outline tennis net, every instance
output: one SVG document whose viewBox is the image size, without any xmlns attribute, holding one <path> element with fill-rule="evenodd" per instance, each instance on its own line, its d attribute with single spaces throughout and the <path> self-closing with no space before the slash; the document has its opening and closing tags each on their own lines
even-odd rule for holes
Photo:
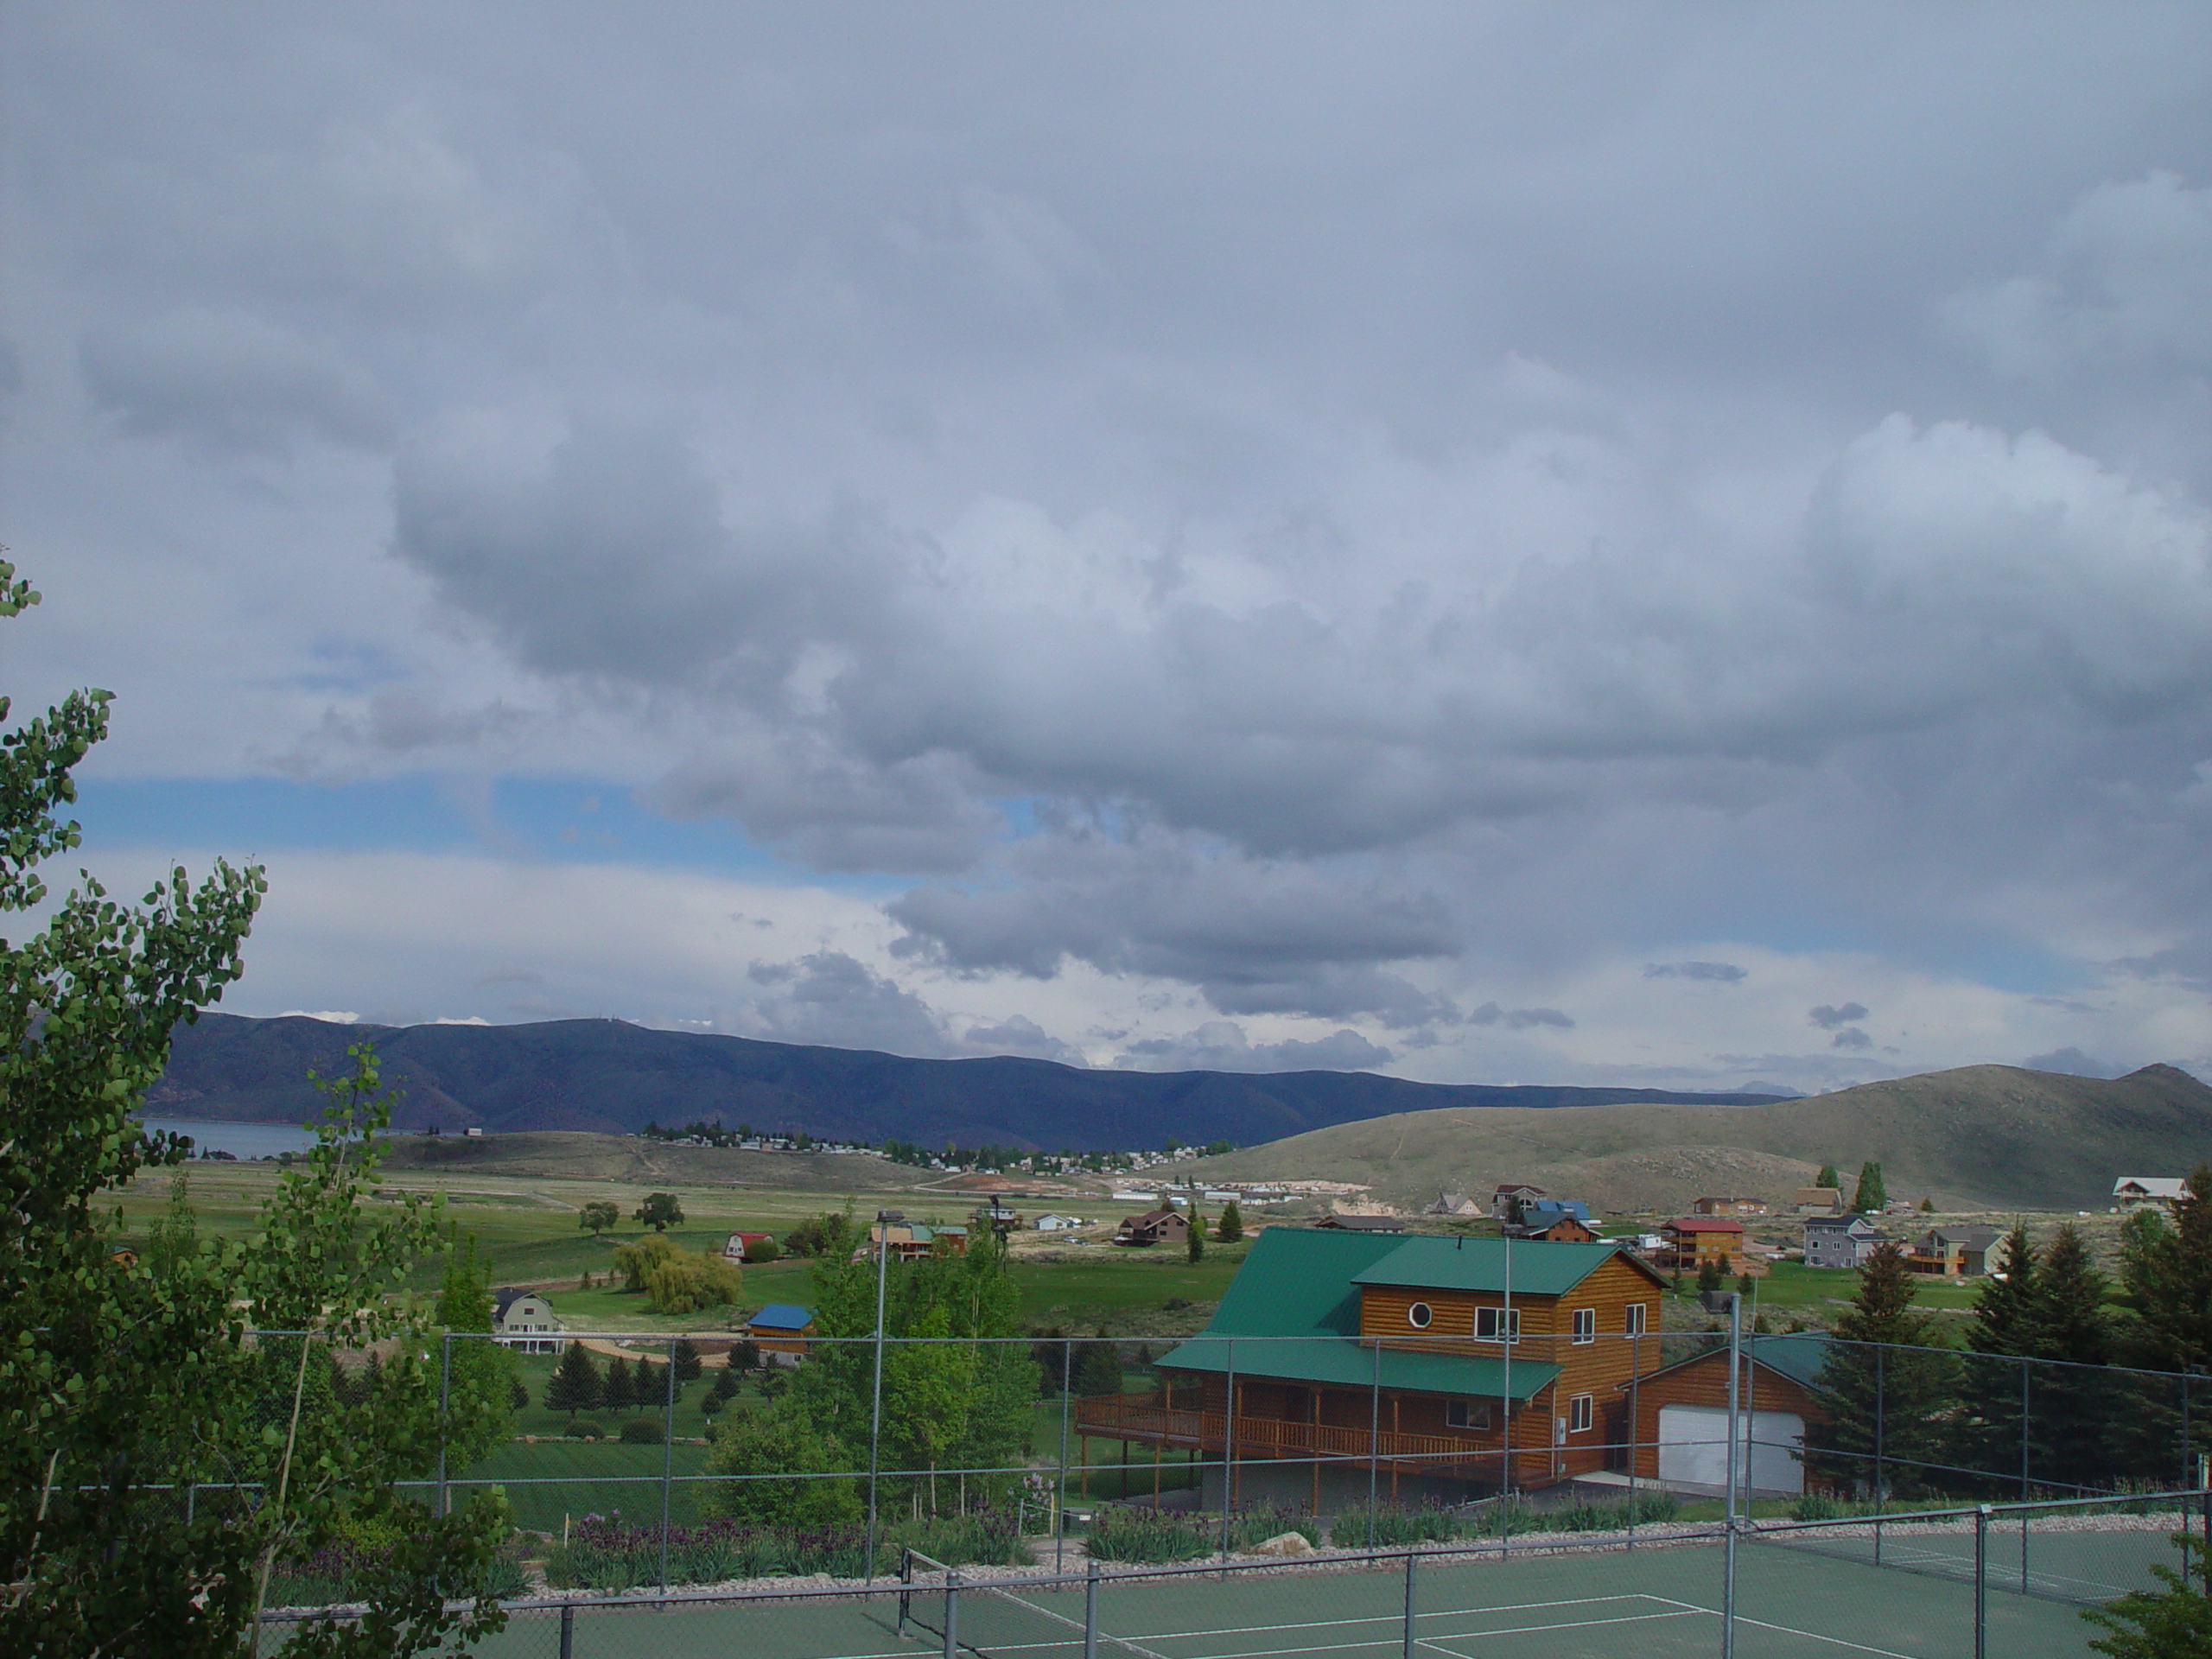
<svg viewBox="0 0 2212 1659">
<path fill-rule="evenodd" d="M 1018 1581 L 962 1580 L 957 1569 L 909 1548 L 903 1575 L 911 1586 L 900 1592 L 901 1630 L 916 1629 L 937 1639 L 948 1656 L 961 1652 L 983 1659 L 1095 1659 L 1103 1652 L 1132 1659 L 1165 1659 L 1152 1649 L 1108 1634 L 1097 1629 L 1096 1580 L 1084 1583 L 1058 1578 L 1032 1586 Z M 937 1585 L 913 1585 L 917 1577 L 938 1579 Z"/>
</svg>

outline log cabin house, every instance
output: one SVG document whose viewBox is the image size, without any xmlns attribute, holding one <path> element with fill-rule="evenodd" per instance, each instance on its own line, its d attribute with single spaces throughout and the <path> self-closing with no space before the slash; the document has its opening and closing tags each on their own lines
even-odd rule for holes
<svg viewBox="0 0 2212 1659">
<path fill-rule="evenodd" d="M 1228 1501 L 1238 1504 L 1265 1498 L 1321 1513 L 1366 1499 L 1371 1478 L 1399 1502 L 1457 1502 L 1490 1491 L 1551 1485 L 1620 1462 L 1630 1375 L 1659 1364 L 1658 1306 L 1666 1283 L 1649 1266 L 1617 1246 L 1270 1228 L 1259 1235 L 1208 1327 L 1160 1359 L 1160 1389 L 1076 1402 L 1077 1433 L 1122 1443 L 1122 1455 L 1150 1446 L 1154 1466 L 1186 1461 L 1198 1465 L 1203 1503 Z"/>
<path fill-rule="evenodd" d="M 1633 1473 L 1679 1491 L 1720 1491 L 1726 1481 L 1728 1356 L 1725 1344 L 1638 1376 L 1623 1389 L 1632 1411 Z M 1833 1344 L 1826 1334 L 1748 1337 L 1743 1342 L 1738 1385 L 1740 1442 L 1738 1471 L 1745 1490 L 1756 1496 L 1798 1496 L 1806 1490 L 1802 1452 L 1806 1430 L 1827 1421 L 1816 1389 Z"/>
</svg>

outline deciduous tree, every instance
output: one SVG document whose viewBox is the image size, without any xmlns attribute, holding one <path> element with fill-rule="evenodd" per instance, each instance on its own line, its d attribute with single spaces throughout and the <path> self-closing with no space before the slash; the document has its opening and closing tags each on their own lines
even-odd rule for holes
<svg viewBox="0 0 2212 1659">
<path fill-rule="evenodd" d="M 596 1236 L 619 1225 L 620 1213 L 618 1206 L 613 1201 L 594 1200 L 582 1205 L 578 1215 L 578 1227 L 588 1229 Z"/>
<path fill-rule="evenodd" d="M 679 1201 L 676 1194 L 658 1192 L 648 1194 L 633 1213 L 633 1218 L 659 1233 L 672 1225 L 680 1225 L 685 1217 Z"/>
</svg>

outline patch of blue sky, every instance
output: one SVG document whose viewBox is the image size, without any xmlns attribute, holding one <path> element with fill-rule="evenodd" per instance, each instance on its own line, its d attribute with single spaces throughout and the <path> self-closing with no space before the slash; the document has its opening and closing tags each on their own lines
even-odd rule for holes
<svg viewBox="0 0 2212 1659">
<path fill-rule="evenodd" d="M 865 893 L 897 890 L 900 884 L 880 877 L 817 876 L 749 838 L 724 819 L 672 819 L 640 805 L 626 785 L 528 777 L 480 781 L 415 775 L 355 783 L 324 784 L 280 779 L 83 781 L 73 815 L 85 824 L 87 852 L 103 846 L 252 857 L 285 850 L 475 853 L 555 861 L 694 869 L 785 885 L 804 882 Z"/>
</svg>

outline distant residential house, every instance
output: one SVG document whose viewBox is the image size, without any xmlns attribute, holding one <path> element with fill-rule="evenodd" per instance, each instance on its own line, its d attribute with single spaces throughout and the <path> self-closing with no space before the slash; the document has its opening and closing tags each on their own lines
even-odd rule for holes
<svg viewBox="0 0 2212 1659">
<path fill-rule="evenodd" d="M 1405 1224 L 1403 1218 L 1394 1215 L 1333 1212 L 1319 1218 L 1314 1224 L 1318 1228 L 1350 1232 L 1389 1234 L 1403 1232 Z"/>
<path fill-rule="evenodd" d="M 2113 1192 L 2113 1204 L 2125 1210 L 2132 1210 L 2148 1205 L 2158 1205 L 2171 1209 L 2191 1196 L 2186 1179 L 2176 1178 L 2140 1177 L 2121 1177 L 2115 1181 Z"/>
<path fill-rule="evenodd" d="M 1906 1265 L 1911 1272 L 1930 1276 L 1969 1277 L 1984 1275 L 1988 1270 L 1988 1256 L 2003 1236 L 1990 1229 L 1938 1228 L 1930 1230 L 1914 1243 L 1906 1255 Z"/>
<path fill-rule="evenodd" d="M 1118 1204 L 1135 1203 L 1154 1205 L 1160 1202 L 1159 1193 L 1153 1190 L 1116 1188 L 1109 1193 L 1109 1201 Z"/>
<path fill-rule="evenodd" d="M 1484 1211 L 1467 1193 L 1440 1191 L 1436 1201 L 1424 1211 L 1427 1215 L 1457 1218 L 1469 1218 L 1481 1216 Z"/>
<path fill-rule="evenodd" d="M 1228 1188 L 1205 1188 L 1201 1194 L 1202 1201 L 1211 1205 L 1222 1205 L 1242 1201 L 1245 1196 L 1240 1189 Z"/>
<path fill-rule="evenodd" d="M 1562 1211 L 1541 1212 L 1532 1220 L 1530 1210 L 1524 1208 L 1522 1222 L 1504 1224 L 1503 1231 L 1509 1236 L 1518 1239 L 1581 1243 L 1598 1242 L 1595 1230 L 1573 1212 Z"/>
<path fill-rule="evenodd" d="M 995 1198 L 972 1212 L 970 1219 L 978 1225 L 996 1230 L 1018 1229 L 1023 1225 L 1024 1217 L 1002 1198 Z"/>
<path fill-rule="evenodd" d="M 562 1351 L 563 1325 L 542 1293 L 506 1286 L 494 1292 L 493 1328 L 501 1344 L 527 1354 L 552 1354 Z"/>
<path fill-rule="evenodd" d="M 1799 1216 L 1819 1215 L 1841 1215 L 1846 1211 L 1844 1195 L 1841 1189 L 1814 1186 L 1798 1189 L 1794 1196 L 1793 1206 Z"/>
<path fill-rule="evenodd" d="M 1493 1218 L 1502 1220 L 1510 1219 L 1515 1205 L 1544 1198 L 1547 1195 L 1544 1189 L 1526 1184 L 1500 1184 L 1493 1190 L 1490 1212 Z"/>
<path fill-rule="evenodd" d="M 1076 1216 L 1053 1213 L 1046 1213 L 1038 1217 L 1033 1224 L 1034 1230 L 1054 1231 L 1078 1229 L 1088 1224 L 1085 1219 Z"/>
<path fill-rule="evenodd" d="M 739 1231 L 729 1234 L 722 1251 L 726 1258 L 734 1262 L 743 1262 L 748 1249 L 762 1243 L 772 1243 L 772 1236 L 767 1232 Z"/>
<path fill-rule="evenodd" d="M 1190 1233 L 1188 1218 L 1172 1207 L 1162 1205 L 1122 1220 L 1117 1226 L 1113 1243 L 1118 1245 L 1147 1247 L 1161 1243 L 1180 1243 L 1186 1241 Z"/>
<path fill-rule="evenodd" d="M 1702 1197 L 1694 1200 L 1694 1213 L 1701 1216 L 1763 1216 L 1769 1213 L 1770 1207 L 1766 1200 L 1754 1198 L 1726 1197 Z"/>
<path fill-rule="evenodd" d="M 1765 1262 L 1745 1250 L 1743 1224 L 1732 1218 L 1712 1217 L 1680 1217 L 1662 1224 L 1662 1244 L 1655 1260 L 1661 1269 L 1681 1273 L 1697 1273 L 1708 1261 L 1717 1262 L 1723 1273 L 1764 1274 L 1768 1269 Z"/>
<path fill-rule="evenodd" d="M 880 1243 L 894 1261 L 909 1262 L 925 1259 L 936 1254 L 965 1255 L 969 1231 L 965 1226 L 943 1226 L 911 1223 L 902 1219 L 870 1225 L 867 1247 L 860 1255 L 871 1257 Z"/>
<path fill-rule="evenodd" d="M 1863 1267 L 1876 1246 L 1884 1241 L 1884 1235 L 1872 1223 L 1859 1216 L 1816 1216 L 1806 1217 L 1802 1223 L 1804 1262 L 1808 1268 L 1853 1269 Z"/>
<path fill-rule="evenodd" d="M 765 1363 L 794 1367 L 806 1356 L 810 1339 L 816 1332 L 815 1319 L 810 1310 L 799 1305 L 769 1304 L 756 1313 L 741 1327 L 746 1336 L 754 1343 Z"/>
</svg>

